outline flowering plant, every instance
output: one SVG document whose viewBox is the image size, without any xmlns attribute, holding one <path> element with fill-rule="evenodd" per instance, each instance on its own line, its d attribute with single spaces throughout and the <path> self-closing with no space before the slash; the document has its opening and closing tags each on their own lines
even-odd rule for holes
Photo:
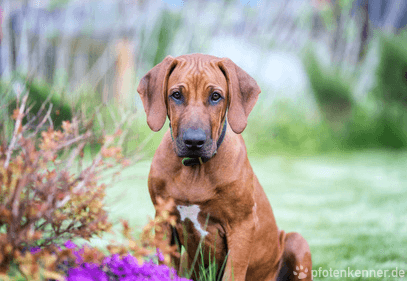
<svg viewBox="0 0 407 281">
<path fill-rule="evenodd" d="M 118 124 L 114 135 L 104 137 L 101 148 L 90 164 L 86 166 L 82 163 L 85 147 L 95 138 L 92 129 L 92 120 L 87 120 L 75 118 L 71 121 L 63 121 L 62 130 L 54 130 L 50 119 L 51 105 L 45 115 L 41 112 L 25 121 L 30 108 L 26 106 L 28 95 L 24 95 L 13 114 L 14 129 L 9 141 L 4 140 L 0 145 L 0 275 L 6 274 L 12 264 L 17 264 L 19 271 L 24 275 L 38 280 L 40 273 L 51 278 L 60 258 L 54 255 L 56 245 L 59 241 L 79 237 L 88 239 L 93 235 L 100 235 L 112 226 L 107 220 L 107 214 L 102 203 L 104 198 L 106 185 L 97 183 L 101 173 L 119 164 L 125 164 L 118 141 L 121 134 L 120 126 L 124 124 Z M 45 250 L 40 253 L 31 253 L 25 249 L 40 246 Z"/>
<path fill-rule="evenodd" d="M 105 257 L 101 263 L 87 262 L 83 262 L 82 256 L 84 252 L 83 248 L 81 249 L 77 249 L 73 252 L 77 259 L 76 260 L 79 266 L 69 268 L 67 272 L 67 281 L 75 281 L 79 280 L 94 281 L 113 281 L 150 280 L 164 280 L 187 281 L 188 279 L 179 277 L 174 269 L 163 264 L 159 265 L 152 261 L 141 261 L 129 254 L 122 256 L 115 254 Z"/>
<path fill-rule="evenodd" d="M 138 259 L 129 253 L 125 255 L 113 254 L 106 257 L 99 250 L 88 245 L 79 247 L 69 240 L 65 243 L 63 248 L 59 247 L 56 254 L 65 258 L 58 268 L 63 271 L 66 276 L 66 281 L 124 281 L 141 280 L 145 281 L 152 280 L 163 281 L 167 280 L 182 281 L 188 281 L 189 279 L 179 277 L 174 269 L 164 264 L 158 264 L 152 260 Z M 33 254 L 41 255 L 42 249 L 38 247 L 34 247 L 29 251 Z M 157 251 L 158 260 L 162 262 L 163 258 L 162 254 Z"/>
<path fill-rule="evenodd" d="M 173 200 L 164 200 L 159 198 L 157 205 L 157 216 L 144 227 L 139 240 L 134 239 L 127 221 L 122 221 L 123 229 L 123 234 L 127 239 L 127 245 L 110 245 L 106 248 L 110 251 L 110 256 L 104 257 L 100 250 L 87 246 L 80 248 L 70 241 L 65 242 L 65 251 L 70 259 L 67 263 L 71 266 L 65 271 L 68 277 L 68 281 L 85 280 L 127 281 L 134 280 L 170 280 L 187 281 L 188 279 L 179 277 L 174 269 L 170 267 L 170 257 L 179 255 L 175 246 L 171 246 L 167 237 L 162 235 L 159 230 L 165 224 L 175 224 L 175 217 L 170 215 L 169 211 L 173 208 L 174 204 Z M 153 260 L 158 260 L 158 264 Z"/>
</svg>

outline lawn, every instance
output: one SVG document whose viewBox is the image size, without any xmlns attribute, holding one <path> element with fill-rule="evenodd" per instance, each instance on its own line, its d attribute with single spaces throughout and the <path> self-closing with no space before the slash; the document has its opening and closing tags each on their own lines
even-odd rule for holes
<svg viewBox="0 0 407 281">
<path fill-rule="evenodd" d="M 321 274 L 313 280 L 400 280 L 391 276 L 393 271 L 407 270 L 407 174 L 405 170 L 407 166 L 407 152 L 366 151 L 360 152 L 313 156 L 280 156 L 252 157 L 251 161 L 253 168 L 265 190 L 273 208 L 278 225 L 287 232 L 294 231 L 300 232 L 309 242 L 313 258 L 313 266 L 314 274 Z M 129 220 L 132 225 L 141 226 L 147 222 L 148 216 L 154 216 L 154 210 L 149 197 L 147 186 L 147 180 L 150 163 L 150 158 L 126 170 L 123 174 L 127 178 L 108 190 L 107 197 L 111 221 L 118 224 L 120 218 Z M 372 271 L 369 278 L 357 277 L 357 270 L 375 270 L 377 276 L 382 271 L 388 270 L 387 277 L 375 278 Z M 103 240 L 92 240 L 96 244 L 114 238 L 106 236 Z M 340 277 L 340 270 L 345 270 L 347 275 Z"/>
<path fill-rule="evenodd" d="M 298 231 L 309 241 L 313 258 L 313 270 L 321 269 L 320 277 L 313 280 L 344 280 L 347 276 L 351 280 L 399 280 L 395 278 L 355 278 L 355 270 L 388 270 L 390 275 L 394 269 L 407 271 L 407 175 L 405 171 L 407 164 L 406 153 L 390 152 L 360 152 L 351 154 L 318 156 L 304 158 L 271 157 L 260 159 L 252 159 L 252 165 L 264 187 L 273 207 L 278 225 L 287 231 Z M 329 270 L 348 270 L 352 273 L 341 278 L 329 274 Z"/>
</svg>

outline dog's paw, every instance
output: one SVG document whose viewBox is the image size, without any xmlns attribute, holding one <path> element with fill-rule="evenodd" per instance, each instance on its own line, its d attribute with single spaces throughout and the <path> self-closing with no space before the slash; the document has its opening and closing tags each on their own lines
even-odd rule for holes
<svg viewBox="0 0 407 281">
<path fill-rule="evenodd" d="M 306 278 L 308 273 L 308 268 L 304 268 L 301 264 L 300 266 L 296 266 L 296 270 L 294 271 L 293 272 L 294 275 L 299 277 L 297 278 L 300 280 Z"/>
</svg>

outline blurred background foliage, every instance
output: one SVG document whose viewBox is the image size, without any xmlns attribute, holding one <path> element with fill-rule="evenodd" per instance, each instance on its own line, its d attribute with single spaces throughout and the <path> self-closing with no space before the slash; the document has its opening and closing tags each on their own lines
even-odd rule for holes
<svg viewBox="0 0 407 281">
<path fill-rule="evenodd" d="M 406 5 L 376 0 L 327 0 L 253 1 L 243 4 L 238 1 L 185 1 L 177 3 L 157 1 L 3 1 L 2 5 L 2 29 L 0 65 L 1 77 L 1 139 L 6 140 L 10 133 L 10 116 L 18 96 L 18 88 L 27 87 L 33 112 L 40 110 L 40 105 L 51 94 L 53 125 L 59 127 L 63 119 L 69 119 L 77 112 L 93 115 L 95 108 L 104 113 L 102 123 L 112 122 L 112 113 L 138 112 L 132 128 L 133 135 L 126 141 L 127 151 L 133 151 L 142 143 L 146 154 L 152 155 L 164 132 L 153 135 L 148 129 L 136 88 L 140 78 L 167 55 L 177 56 L 186 53 L 200 52 L 229 57 L 255 78 L 262 88 L 261 97 L 250 118 L 250 124 L 244 133 L 251 153 L 266 155 L 273 153 L 311 153 L 378 148 L 391 149 L 404 149 L 407 145 L 407 53 L 405 46 L 407 37 L 404 31 Z M 396 9 L 404 12 L 390 13 Z"/>
<path fill-rule="evenodd" d="M 13 130 L 12 114 L 17 100 L 26 88 L 30 93 L 28 105 L 36 113 L 46 98 L 53 104 L 51 125 L 58 127 L 64 119 L 79 114 L 94 122 L 93 131 L 101 136 L 119 120 L 130 115 L 135 116 L 125 126 L 124 154 L 144 154 L 148 161 L 140 162 L 124 174 L 129 177 L 106 192 L 110 218 L 116 225 L 120 218 L 127 218 L 131 224 L 143 225 L 148 214 L 155 214 L 146 187 L 151 158 L 168 126 L 168 122 L 160 132 L 154 133 L 148 128 L 144 111 L 136 89 L 142 76 L 168 55 L 176 56 L 196 52 L 228 57 L 256 79 L 262 91 L 243 134 L 252 165 L 274 209 L 279 227 L 287 231 L 298 231 L 310 242 L 315 267 L 385 269 L 406 268 L 407 229 L 405 224 L 407 211 L 406 175 L 407 117 L 407 34 L 404 30 L 407 22 L 407 2 L 403 0 L 278 0 L 249 1 L 227 0 L 194 1 L 126 0 L 112 1 L 72 0 L 2 0 L 1 5 L 0 84 L 0 143 L 8 143 Z M 105 239 L 93 243 L 99 245 L 107 244 Z M 101 147 L 96 139 L 92 146 Z"/>
</svg>

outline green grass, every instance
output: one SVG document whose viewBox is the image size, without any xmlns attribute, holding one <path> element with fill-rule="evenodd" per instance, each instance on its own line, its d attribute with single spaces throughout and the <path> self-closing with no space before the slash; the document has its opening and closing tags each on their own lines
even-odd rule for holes
<svg viewBox="0 0 407 281">
<path fill-rule="evenodd" d="M 301 233 L 310 244 L 313 261 L 313 269 L 328 273 L 330 269 L 339 270 L 370 270 L 407 270 L 407 175 L 404 170 L 407 165 L 407 152 L 366 151 L 364 152 L 343 153 L 308 156 L 282 156 L 250 157 L 251 163 L 271 203 L 279 227 L 287 232 L 295 231 Z M 114 224 L 115 234 L 107 234 L 101 239 L 92 239 L 91 243 L 95 246 L 104 247 L 110 240 L 121 241 L 119 218 L 128 220 L 133 227 L 142 227 L 155 213 L 148 193 L 147 180 L 151 160 L 147 159 L 123 171 L 122 175 L 124 179 L 107 190 L 106 202 L 111 220 Z M 396 278 L 359 278 L 353 277 L 348 280 L 400 280 Z M 347 278 L 329 277 L 315 277 L 314 280 L 347 280 Z M 215 280 L 207 275 L 201 280 Z M 214 271 L 207 270 L 208 275 L 213 275 Z"/>
<path fill-rule="evenodd" d="M 251 157 L 251 163 L 271 203 L 279 227 L 287 232 L 295 231 L 301 233 L 310 244 L 313 260 L 313 269 L 331 270 L 366 270 L 393 270 L 397 268 L 407 270 L 407 228 L 406 223 L 407 215 L 407 175 L 404 170 L 407 165 L 407 152 L 366 151 L 315 156 L 299 156 L 295 157 L 283 156 Z M 142 226 L 147 220 L 148 216 L 154 216 L 154 210 L 148 195 L 147 179 L 150 161 L 146 160 L 125 171 L 123 175 L 132 177 L 115 185 L 107 194 L 107 201 L 112 222 L 118 222 L 119 218 L 127 219 L 134 225 Z M 354 278 L 349 280 L 398 280 L 395 278 Z M 321 277 L 313 280 L 342 280 L 345 278 Z M 207 277 L 202 280 L 214 280 Z"/>
<path fill-rule="evenodd" d="M 293 158 L 280 156 L 261 159 L 252 159 L 252 165 L 271 202 L 279 227 L 287 231 L 296 231 L 301 233 L 310 244 L 314 270 L 345 269 L 362 270 L 366 269 L 379 270 L 407 269 L 407 228 L 405 223 L 407 210 L 407 177 L 405 170 L 407 163 L 407 153 L 369 152 Z M 325 278 L 314 278 L 314 280 L 341 280 L 345 278 Z M 381 280 L 398 280 L 394 278 L 382 278 Z M 366 278 L 365 280 L 377 280 L 377 278 Z M 363 280 L 355 277 L 350 280 Z"/>
<path fill-rule="evenodd" d="M 405 222 L 407 218 L 407 175 L 404 170 L 407 165 L 407 153 L 402 151 L 389 151 L 379 150 L 356 152 L 344 152 L 336 148 L 328 129 L 322 121 L 309 122 L 304 115 L 299 114 L 294 106 L 287 104 L 264 110 L 270 114 L 266 120 L 258 118 L 264 113 L 260 102 L 256 107 L 243 134 L 254 170 L 263 186 L 272 205 L 278 226 L 286 231 L 296 231 L 301 233 L 310 244 L 315 270 L 348 270 L 366 269 L 381 270 L 407 269 L 407 228 Z M 126 144 L 129 153 L 144 143 L 145 160 L 138 163 L 122 172 L 123 180 L 114 184 L 107 192 L 106 202 L 111 221 L 114 225 L 114 232 L 104 235 L 102 239 L 92 239 L 91 243 L 102 248 L 112 241 L 118 242 L 122 239 L 120 219 L 127 219 L 133 227 L 141 228 L 155 212 L 148 193 L 147 180 L 152 156 L 168 127 L 167 123 L 159 133 L 153 133 L 146 124 L 144 114 L 139 111 L 139 117 L 132 125 L 135 138 L 130 138 Z M 202 270 L 208 273 L 201 280 L 212 280 L 213 270 Z M 325 277 L 314 280 L 340 280 L 342 279 Z M 394 278 L 383 278 L 379 280 L 398 280 Z M 362 280 L 377 280 L 377 278 L 368 278 Z"/>
<path fill-rule="evenodd" d="M 249 118 L 248 128 L 243 133 L 252 165 L 272 204 L 279 227 L 287 231 L 298 231 L 309 241 L 314 261 L 314 270 L 321 270 L 373 269 L 392 270 L 396 268 L 407 270 L 407 229 L 405 225 L 407 209 L 407 176 L 405 172 L 407 165 L 407 153 L 401 150 L 393 151 L 381 151 L 344 152 L 342 143 L 338 142 L 327 123 L 321 118 L 311 119 L 292 104 L 288 103 L 277 103 L 272 107 L 263 109 L 263 104 L 259 102 Z M 92 244 L 102 248 L 112 241 L 117 242 L 121 240 L 120 229 L 120 219 L 127 219 L 132 226 L 141 228 L 155 212 L 148 193 L 147 179 L 152 156 L 168 127 L 168 120 L 160 132 L 154 133 L 147 127 L 144 111 L 140 107 L 137 120 L 128 125 L 131 131 L 125 145 L 129 153 L 145 145 L 141 152 L 145 154 L 145 160 L 123 171 L 122 175 L 124 179 L 107 190 L 106 202 L 111 221 L 114 225 L 114 232 L 106 235 L 101 239 L 92 239 Z M 373 116 L 361 111 L 356 111 L 353 121 L 348 130 L 350 147 L 363 139 L 363 134 L 370 134 L 383 127 L 383 137 L 388 136 L 393 127 L 373 120 L 381 120 L 381 116 Z M 101 109 L 105 124 L 110 124 L 108 107 Z M 202 270 L 208 273 L 201 280 L 212 280 L 213 270 Z M 330 278 L 326 277 L 319 280 L 339 280 L 334 277 Z M 389 122 L 394 122 L 393 116 L 388 116 Z M 379 280 L 396 280 L 383 278 Z"/>
</svg>

